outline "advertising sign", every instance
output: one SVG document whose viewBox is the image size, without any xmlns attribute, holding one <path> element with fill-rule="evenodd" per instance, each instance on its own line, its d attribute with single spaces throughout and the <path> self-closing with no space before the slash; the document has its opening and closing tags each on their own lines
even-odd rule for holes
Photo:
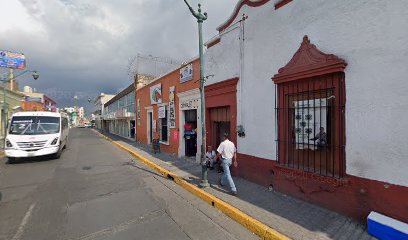
<svg viewBox="0 0 408 240">
<path fill-rule="evenodd" d="M 25 55 L 21 53 L 16 53 L 4 50 L 0 50 L 0 67 L 1 67 L 24 70 L 25 68 L 26 62 Z"/>
<path fill-rule="evenodd" d="M 165 106 L 162 106 L 158 108 L 158 118 L 161 119 L 166 117 L 166 111 Z"/>
<path fill-rule="evenodd" d="M 180 103 L 180 110 L 185 110 L 198 109 L 200 101 L 199 99 L 190 99 L 192 100 L 188 100 L 181 102 Z"/>
<path fill-rule="evenodd" d="M 327 99 L 309 99 L 311 100 L 296 101 L 294 102 L 295 110 L 295 123 L 296 149 L 304 149 L 308 148 L 313 150 L 317 148 L 314 141 L 310 141 L 310 139 L 315 137 L 315 136 L 319 131 L 320 127 L 324 127 L 326 130 L 327 106 Z"/>
<path fill-rule="evenodd" d="M 169 127 L 172 128 L 176 128 L 176 124 L 175 107 L 175 100 L 174 96 L 175 88 L 174 86 L 172 87 L 170 87 L 169 102 Z"/>
<path fill-rule="evenodd" d="M 193 67 L 192 63 L 191 63 L 180 69 L 180 81 L 181 83 L 186 82 L 193 79 Z"/>
<path fill-rule="evenodd" d="M 150 88 L 150 96 L 151 104 L 155 104 L 162 103 L 162 88 L 161 83 L 158 84 L 151 87 Z"/>
</svg>

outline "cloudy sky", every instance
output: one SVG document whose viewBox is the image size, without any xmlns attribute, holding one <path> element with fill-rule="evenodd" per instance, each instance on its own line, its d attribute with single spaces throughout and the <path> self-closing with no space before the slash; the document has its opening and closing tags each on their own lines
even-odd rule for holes
<svg viewBox="0 0 408 240">
<path fill-rule="evenodd" d="M 29 85 L 35 88 L 39 92 L 45 92 L 57 101 L 60 107 L 73 104 L 73 96 L 79 96 L 79 103 L 91 109 L 87 101 L 88 97 L 94 98 L 100 92 L 115 93 L 131 83 L 128 77 L 127 68 L 129 60 L 138 53 L 163 57 L 168 57 L 179 60 L 186 60 L 198 55 L 198 48 L 197 24 L 182 0 L 0 0 L 0 9 L 2 9 L 2 18 L 0 26 L 0 49 L 21 52 L 26 54 L 28 69 L 40 71 L 40 79 L 34 82 L 29 74 L 19 78 L 20 90 L 25 85 Z M 208 40 L 216 34 L 216 27 L 225 21 L 234 9 L 237 0 L 189 0 L 195 9 L 199 1 L 209 16 L 208 20 L 204 23 L 204 40 Z"/>
</svg>

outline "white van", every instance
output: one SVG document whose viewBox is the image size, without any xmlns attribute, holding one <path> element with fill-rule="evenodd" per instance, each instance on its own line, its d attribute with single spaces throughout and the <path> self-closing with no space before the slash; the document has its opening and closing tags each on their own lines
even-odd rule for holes
<svg viewBox="0 0 408 240">
<path fill-rule="evenodd" d="M 59 158 L 68 141 L 69 126 L 67 117 L 63 114 L 51 112 L 19 112 L 14 114 L 13 114 L 9 124 L 5 142 L 5 154 L 8 158 L 10 163 L 15 162 L 17 158 L 34 157 L 36 156 L 51 155 L 55 158 Z"/>
</svg>

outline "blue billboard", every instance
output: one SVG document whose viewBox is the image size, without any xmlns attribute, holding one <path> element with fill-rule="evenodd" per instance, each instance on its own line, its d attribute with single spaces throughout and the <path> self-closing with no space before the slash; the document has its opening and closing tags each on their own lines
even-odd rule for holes
<svg viewBox="0 0 408 240">
<path fill-rule="evenodd" d="M 24 70 L 26 65 L 26 62 L 25 55 L 21 53 L 16 53 L 4 50 L 0 50 L 0 67 L 1 67 Z"/>
</svg>

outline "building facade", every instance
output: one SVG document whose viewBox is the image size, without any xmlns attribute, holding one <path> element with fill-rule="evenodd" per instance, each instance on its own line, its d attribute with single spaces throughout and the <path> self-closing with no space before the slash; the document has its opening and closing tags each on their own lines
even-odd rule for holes
<svg viewBox="0 0 408 240">
<path fill-rule="evenodd" d="M 206 82 L 207 139 L 213 144 L 217 144 L 220 132 L 229 131 L 238 148 L 238 167 L 233 167 L 234 173 L 257 183 L 356 218 L 361 220 L 365 219 L 370 211 L 376 211 L 408 223 L 408 165 L 404 165 L 408 152 L 405 144 L 408 140 L 404 119 L 406 114 L 408 98 L 404 91 L 408 86 L 405 80 L 407 74 L 408 34 L 397 26 L 404 26 L 408 20 L 408 3 L 403 1 L 385 1 L 285 0 L 281 1 L 263 0 L 241 0 L 226 21 L 218 27 L 219 34 L 208 42 L 205 57 L 206 75 L 215 75 Z"/>
<path fill-rule="evenodd" d="M 25 111 L 48 111 L 55 112 L 57 111 L 56 107 L 57 103 L 49 97 L 42 93 L 24 92 L 23 91 L 24 97 L 25 95 L 24 100 L 22 104 L 22 110 Z"/>
<path fill-rule="evenodd" d="M 135 137 L 135 116 L 136 118 L 135 109 L 135 86 L 133 83 L 125 89 L 116 95 L 114 97 L 104 104 L 104 112 L 103 119 L 106 125 L 105 128 L 108 132 L 124 137 L 132 139 L 136 138 Z"/>
<path fill-rule="evenodd" d="M 94 104 L 96 111 L 94 112 L 95 118 L 95 126 L 96 128 L 106 130 L 106 125 L 104 120 L 103 117 L 105 113 L 105 109 L 104 104 L 106 103 L 114 97 L 116 95 L 111 95 L 103 93 L 102 93 L 95 99 Z"/>
<path fill-rule="evenodd" d="M 2 118 L 5 118 L 7 123 L 9 121 L 12 115 L 16 112 L 17 112 L 21 111 L 22 107 L 22 102 L 24 98 L 24 95 L 18 92 L 10 90 L 6 88 L 5 91 L 5 96 L 1 96 L 0 98 L 1 103 L 0 116 L 0 123 L 1 123 L 3 123 Z M 0 138 L 2 143 L 4 143 L 3 138 L 4 140 L 4 135 L 5 131 L 4 126 L 0 124 Z M 3 93 L 3 87 L 0 87 L 0 92 Z M 4 97 L 6 101 L 6 102 L 5 106 L 3 101 Z"/>
<path fill-rule="evenodd" d="M 175 69 L 167 74 L 151 81 L 146 85 L 137 90 L 136 94 L 137 112 L 137 134 L 136 141 L 146 144 L 152 144 L 153 139 L 157 139 L 160 145 L 161 151 L 171 153 L 180 157 L 185 156 L 191 157 L 199 160 L 201 155 L 201 124 L 200 125 L 201 114 L 199 86 L 199 69 L 200 65 L 198 59 L 194 59 L 183 66 Z"/>
</svg>

